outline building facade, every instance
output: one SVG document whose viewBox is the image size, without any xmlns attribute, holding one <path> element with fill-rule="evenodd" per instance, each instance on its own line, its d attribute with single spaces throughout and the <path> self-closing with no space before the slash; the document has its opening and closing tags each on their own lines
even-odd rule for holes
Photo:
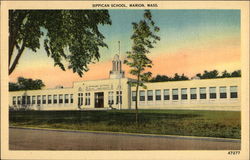
<svg viewBox="0 0 250 160">
<path fill-rule="evenodd" d="M 94 80 L 75 82 L 73 83 L 73 87 L 69 88 L 61 88 L 59 87 L 52 89 L 33 90 L 9 92 L 9 106 L 16 109 L 24 107 L 37 110 L 74 110 L 97 109 L 135 109 L 135 100 L 136 96 L 135 87 L 130 87 L 129 82 L 134 80 L 124 76 L 124 71 L 122 71 L 122 62 L 116 54 L 112 62 L 112 69 L 109 74 L 109 79 Z M 238 111 L 240 110 L 241 84 L 241 78 L 219 78 L 215 79 L 211 79 L 178 81 L 150 83 L 146 83 L 147 89 L 140 88 L 137 98 L 138 98 L 139 109 L 183 109 L 206 110 L 227 110 Z"/>
</svg>

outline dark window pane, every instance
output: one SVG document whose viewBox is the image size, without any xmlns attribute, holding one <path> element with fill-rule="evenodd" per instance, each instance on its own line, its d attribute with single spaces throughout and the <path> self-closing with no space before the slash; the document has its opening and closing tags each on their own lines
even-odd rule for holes
<svg viewBox="0 0 250 160">
<path fill-rule="evenodd" d="M 59 102 L 60 104 L 64 102 L 63 101 L 62 99 L 59 99 Z"/>
<path fill-rule="evenodd" d="M 27 104 L 30 104 L 30 96 L 27 96 Z"/>
<path fill-rule="evenodd" d="M 197 99 L 197 95 L 195 94 L 191 94 L 191 99 Z"/>
<path fill-rule="evenodd" d="M 206 94 L 200 94 L 200 99 L 206 99 Z"/>
<path fill-rule="evenodd" d="M 238 98 L 237 92 L 231 92 L 231 93 L 230 97 L 233 98 Z"/>
<path fill-rule="evenodd" d="M 178 95 L 173 95 L 173 100 L 178 100 Z"/>
<path fill-rule="evenodd" d="M 148 101 L 153 101 L 153 96 L 148 96 Z"/>
<path fill-rule="evenodd" d="M 169 100 L 170 98 L 170 96 L 168 95 L 164 95 L 164 100 Z"/>
<path fill-rule="evenodd" d="M 156 95 L 156 100 L 161 100 L 161 96 L 160 95 Z"/>
<path fill-rule="evenodd" d="M 216 99 L 216 93 L 210 93 L 210 99 Z"/>
<path fill-rule="evenodd" d="M 183 97 L 180 97 L 184 100 L 188 99 L 187 98 L 187 94 L 182 94 L 181 96 Z"/>
<path fill-rule="evenodd" d="M 25 102 L 26 97 L 24 96 L 22 96 L 22 104 L 26 104 L 26 100 Z"/>
<path fill-rule="evenodd" d="M 227 94 L 225 93 L 220 93 L 220 98 L 227 98 Z"/>
<path fill-rule="evenodd" d="M 140 96 L 140 101 L 145 101 L 145 96 Z"/>
</svg>

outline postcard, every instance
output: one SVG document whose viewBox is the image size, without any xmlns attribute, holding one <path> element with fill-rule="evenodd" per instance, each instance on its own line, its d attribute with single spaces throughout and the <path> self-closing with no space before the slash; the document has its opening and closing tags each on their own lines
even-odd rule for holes
<svg viewBox="0 0 250 160">
<path fill-rule="evenodd" d="M 1 152 L 1 158 L 6 159 L 174 159 L 238 159 L 244 160 L 249 159 L 249 1 L 102 1 L 2 1 L 1 6 Z"/>
</svg>

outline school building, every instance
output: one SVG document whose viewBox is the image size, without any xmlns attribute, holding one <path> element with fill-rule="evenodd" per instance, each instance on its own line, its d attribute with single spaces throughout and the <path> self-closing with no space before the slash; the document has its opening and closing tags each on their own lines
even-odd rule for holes
<svg viewBox="0 0 250 160">
<path fill-rule="evenodd" d="M 63 110 L 112 109 L 135 109 L 135 104 L 136 96 L 135 87 L 130 87 L 129 82 L 134 80 L 124 76 L 124 71 L 122 71 L 122 62 L 116 54 L 112 62 L 112 69 L 109 73 L 109 79 L 92 80 L 76 82 L 73 83 L 73 87 L 68 88 L 56 87 L 58 88 L 35 90 L 19 91 L 9 92 L 9 106 L 12 108 L 17 108 L 26 107 L 37 110 Z M 182 109 L 205 110 L 217 110 L 240 111 L 241 103 L 241 78 L 217 78 L 215 79 L 196 79 L 181 81 L 146 83 L 147 89 L 139 88 L 138 99 L 138 109 Z"/>
</svg>

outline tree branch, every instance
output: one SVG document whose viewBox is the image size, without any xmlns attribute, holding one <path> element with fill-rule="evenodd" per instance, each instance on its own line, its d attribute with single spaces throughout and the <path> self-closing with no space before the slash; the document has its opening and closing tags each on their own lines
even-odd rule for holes
<svg viewBox="0 0 250 160">
<path fill-rule="evenodd" d="M 9 75 L 13 72 L 16 66 L 17 65 L 20 58 L 25 48 L 25 40 L 24 40 L 21 48 L 19 49 L 18 50 L 17 56 L 16 56 L 14 61 L 9 69 Z"/>
</svg>

